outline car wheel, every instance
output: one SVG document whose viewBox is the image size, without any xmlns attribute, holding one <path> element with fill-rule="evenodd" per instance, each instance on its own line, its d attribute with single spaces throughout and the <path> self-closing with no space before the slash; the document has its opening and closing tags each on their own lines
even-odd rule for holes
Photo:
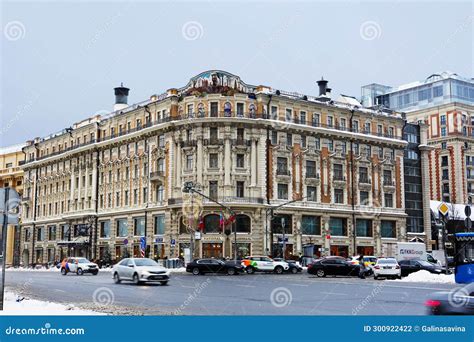
<svg viewBox="0 0 474 342">
<path fill-rule="evenodd" d="M 97 275 L 98 274 L 98 270 L 96 270 L 92 272 L 93 275 Z"/>
<path fill-rule="evenodd" d="M 403 276 L 399 275 L 395 278 L 400 279 L 402 279 L 402 277 Z"/>
<path fill-rule="evenodd" d="M 160 283 L 162 286 L 166 286 L 168 283 L 168 281 L 161 281 Z"/>
<path fill-rule="evenodd" d="M 236 272 L 234 268 L 228 268 L 227 270 L 227 274 L 230 275 L 235 275 Z"/>
<path fill-rule="evenodd" d="M 276 266 L 274 270 L 275 273 L 278 274 L 282 274 L 284 270 L 282 266 Z"/>
<path fill-rule="evenodd" d="M 114 281 L 116 284 L 120 284 L 121 282 L 121 280 L 117 272 L 115 272 L 113 277 Z"/>
<path fill-rule="evenodd" d="M 320 277 L 325 277 L 326 275 L 324 270 L 322 269 L 318 269 L 316 273 L 317 276 Z"/>
<path fill-rule="evenodd" d="M 133 276 L 133 282 L 135 285 L 139 285 L 140 284 L 139 277 L 137 273 L 136 272 Z"/>
<path fill-rule="evenodd" d="M 61 274 L 65 276 L 66 274 L 67 276 L 67 270 L 64 268 L 61 269 Z"/>
<path fill-rule="evenodd" d="M 77 275 L 83 275 L 83 270 L 80 268 L 78 268 L 77 271 Z"/>
<path fill-rule="evenodd" d="M 251 266 L 248 266 L 246 269 L 247 274 L 251 274 L 255 273 L 255 269 Z"/>
<path fill-rule="evenodd" d="M 374 275 L 374 280 L 377 280 L 378 278 L 378 276 Z"/>
<path fill-rule="evenodd" d="M 199 275 L 201 273 L 199 269 L 200 268 L 195 267 L 192 271 L 193 275 Z"/>
<path fill-rule="evenodd" d="M 295 267 L 296 268 L 292 268 L 291 271 L 292 274 L 296 274 L 298 271 L 299 270 Z"/>
</svg>

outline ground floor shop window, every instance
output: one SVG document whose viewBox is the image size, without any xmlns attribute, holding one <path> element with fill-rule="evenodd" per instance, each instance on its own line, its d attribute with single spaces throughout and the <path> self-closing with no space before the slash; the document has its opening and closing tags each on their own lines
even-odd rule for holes
<svg viewBox="0 0 474 342">
<path fill-rule="evenodd" d="M 128 250 L 127 246 L 121 245 L 117 245 L 115 248 L 116 260 L 119 260 L 123 258 L 127 258 L 130 257 L 130 254 Z"/>
<path fill-rule="evenodd" d="M 279 243 L 274 243 L 273 246 L 273 257 L 276 257 L 288 259 L 292 259 L 293 257 L 293 245 L 288 243 L 284 246 L 281 242 Z M 282 251 L 285 250 L 285 252 Z"/>
<path fill-rule="evenodd" d="M 381 220 L 381 236 L 384 238 L 396 238 L 396 226 L 395 221 L 387 221 L 383 220 L 382 222 Z"/>
<path fill-rule="evenodd" d="M 347 258 L 349 254 L 348 251 L 348 246 L 338 245 L 332 245 L 330 249 L 331 253 L 329 253 L 333 256 L 340 256 L 346 258 Z"/>
<path fill-rule="evenodd" d="M 39 264 L 43 263 L 43 249 L 37 249 L 35 252 L 35 262 Z"/>
<path fill-rule="evenodd" d="M 153 258 L 157 260 L 158 259 L 164 259 L 165 255 L 165 245 L 163 244 L 154 244 L 153 253 Z"/>
<path fill-rule="evenodd" d="M 374 247 L 372 246 L 357 246 L 357 254 L 360 255 L 370 256 L 374 255 Z"/>
<path fill-rule="evenodd" d="M 203 243 L 202 246 L 203 254 L 203 258 L 221 258 L 223 257 L 222 250 L 222 243 Z"/>
<path fill-rule="evenodd" d="M 330 234 L 336 236 L 347 236 L 347 220 L 344 218 L 331 217 L 329 222 Z"/>
<path fill-rule="evenodd" d="M 356 222 L 356 235 L 359 237 L 372 237 L 373 235 L 373 229 L 372 220 L 364 219 L 357 219 Z"/>
<path fill-rule="evenodd" d="M 246 257 L 247 256 L 251 255 L 251 244 L 249 243 L 237 243 L 237 257 L 238 259 L 242 259 Z M 232 243 L 232 257 L 234 256 L 235 250 L 235 245 L 236 244 Z"/>
</svg>

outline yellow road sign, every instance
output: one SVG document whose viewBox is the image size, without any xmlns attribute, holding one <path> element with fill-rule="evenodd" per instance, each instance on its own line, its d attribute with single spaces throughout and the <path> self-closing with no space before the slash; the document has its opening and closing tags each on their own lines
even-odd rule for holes
<svg viewBox="0 0 474 342">
<path fill-rule="evenodd" d="M 449 210 L 449 206 L 444 202 L 443 202 L 439 205 L 438 209 L 439 213 L 444 216 L 446 216 L 448 214 Z"/>
</svg>

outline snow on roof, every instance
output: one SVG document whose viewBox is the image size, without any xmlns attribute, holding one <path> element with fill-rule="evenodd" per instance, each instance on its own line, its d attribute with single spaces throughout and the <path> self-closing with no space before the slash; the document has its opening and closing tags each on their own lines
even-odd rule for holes
<svg viewBox="0 0 474 342">
<path fill-rule="evenodd" d="M 341 94 L 337 100 L 339 102 L 346 103 L 353 106 L 358 106 L 362 107 L 362 105 L 355 97 Z"/>
<path fill-rule="evenodd" d="M 26 146 L 26 143 L 20 143 L 22 144 L 17 144 L 5 147 L 0 147 L 0 155 L 8 154 L 12 153 L 19 152 L 23 149 L 22 148 Z"/>
</svg>

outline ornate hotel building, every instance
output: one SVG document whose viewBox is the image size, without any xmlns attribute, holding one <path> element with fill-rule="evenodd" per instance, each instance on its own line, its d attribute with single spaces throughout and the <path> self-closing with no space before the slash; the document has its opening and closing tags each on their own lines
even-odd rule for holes
<svg viewBox="0 0 474 342">
<path fill-rule="evenodd" d="M 44 263 L 69 255 L 84 256 L 98 260 L 109 256 L 115 261 L 127 255 L 140 256 L 140 239 L 146 238 L 146 255 L 154 258 L 179 257 L 193 240 L 195 257 L 232 257 L 235 245 L 240 256 L 281 253 L 284 240 L 286 255 L 315 254 L 350 255 L 357 253 L 381 255 L 389 253 L 395 242 L 407 240 L 404 188 L 404 150 L 407 144 L 402 138 L 404 120 L 398 112 L 365 109 L 355 99 L 345 96 L 332 100 L 325 80 L 318 81 L 320 96 L 310 96 L 246 84 L 239 77 L 223 71 L 206 71 L 192 78 L 185 87 L 172 89 L 134 105 L 127 105 L 128 89 L 122 86 L 115 89 L 116 101 L 114 111 L 107 115 L 91 117 L 50 136 L 29 141 L 24 149 L 24 201 L 22 205 L 21 253 L 23 264 Z M 236 215 L 236 235 L 221 227 L 221 214 L 227 220 L 229 213 L 211 200 L 183 193 L 183 184 L 186 180 L 198 183 L 203 194 L 231 208 Z M 267 209 L 279 205 L 273 217 L 266 215 Z M 187 217 L 190 207 L 199 217 L 192 220 Z M 199 222 L 203 234 L 194 234 Z"/>
</svg>

